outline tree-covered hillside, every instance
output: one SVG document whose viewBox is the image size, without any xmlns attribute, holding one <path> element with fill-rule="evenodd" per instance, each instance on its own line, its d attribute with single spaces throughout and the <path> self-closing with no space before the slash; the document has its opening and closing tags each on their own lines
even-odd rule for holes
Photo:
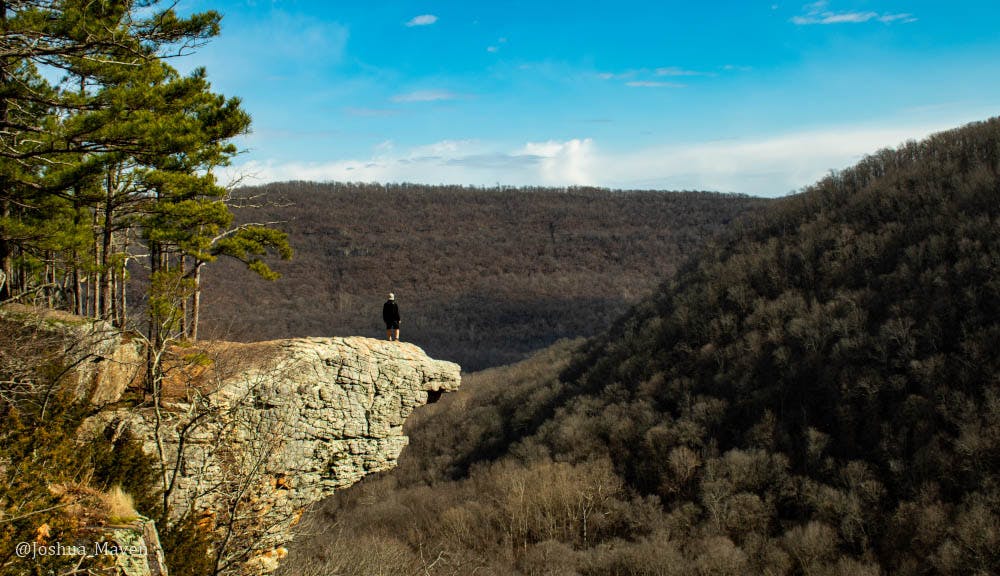
<svg viewBox="0 0 1000 576">
<path fill-rule="evenodd" d="M 331 501 L 320 520 L 335 527 L 307 542 L 292 570 L 331 565 L 338 553 L 381 573 L 659 574 L 995 574 L 1000 572 L 1000 259 L 1000 119 L 993 119 L 878 152 L 737 226 L 599 337 L 577 347 L 570 360 L 566 345 L 521 365 L 475 376 L 464 390 L 439 402 L 411 426 L 412 442 L 397 471 Z"/>
<path fill-rule="evenodd" d="M 275 264 L 283 276 L 281 282 L 245 284 L 230 265 L 221 262 L 206 269 L 205 322 L 209 330 L 229 338 L 249 340 L 308 335 L 362 335 L 384 338 L 380 309 L 387 292 L 395 292 L 402 311 L 402 339 L 420 344 L 431 356 L 457 361 L 468 371 L 513 362 L 561 337 L 594 335 L 655 288 L 686 257 L 740 213 L 766 202 L 742 196 L 702 193 L 621 192 L 591 189 L 495 189 L 409 185 L 284 183 L 242 190 L 247 204 L 261 208 L 241 211 L 240 217 L 253 222 L 282 222 L 297 253 L 292 262 Z"/>
</svg>

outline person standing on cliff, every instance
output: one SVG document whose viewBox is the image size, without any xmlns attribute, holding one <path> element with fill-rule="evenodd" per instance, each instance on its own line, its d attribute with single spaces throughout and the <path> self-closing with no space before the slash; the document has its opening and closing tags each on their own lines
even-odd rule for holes
<svg viewBox="0 0 1000 576">
<path fill-rule="evenodd" d="M 394 293 L 388 293 L 388 299 L 383 306 L 383 319 L 386 325 L 387 339 L 391 341 L 399 341 L 400 315 L 398 305 L 395 300 Z"/>
</svg>

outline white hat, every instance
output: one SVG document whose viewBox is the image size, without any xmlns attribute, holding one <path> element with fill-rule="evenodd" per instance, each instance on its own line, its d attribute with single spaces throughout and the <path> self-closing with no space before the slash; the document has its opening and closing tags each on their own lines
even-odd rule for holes
<svg viewBox="0 0 1000 576">
<path fill-rule="evenodd" d="M 394 300 L 395 298 L 394 293 L 389 293 L 388 295 L 388 299 L 390 300 Z"/>
</svg>

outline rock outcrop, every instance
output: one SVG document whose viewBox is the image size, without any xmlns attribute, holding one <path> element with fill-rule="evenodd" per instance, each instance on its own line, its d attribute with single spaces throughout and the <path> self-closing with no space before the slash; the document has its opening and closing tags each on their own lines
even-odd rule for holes
<svg viewBox="0 0 1000 576">
<path fill-rule="evenodd" d="M 9 306 L 0 309 L 0 329 L 18 331 L 38 340 L 37 350 L 53 350 L 64 359 L 71 377 L 66 378 L 72 397 L 102 407 L 79 430 L 83 440 L 107 433 L 120 434 L 127 430 L 142 441 L 145 451 L 165 463 L 163 480 L 174 517 L 193 515 L 203 527 L 220 534 L 218 554 L 228 562 L 238 562 L 267 572 L 284 553 L 282 545 L 291 539 L 292 528 L 308 506 L 372 473 L 392 468 L 408 440 L 401 427 L 412 410 L 460 384 L 460 366 L 431 359 L 416 345 L 363 338 L 306 338 L 253 343 L 210 342 L 170 349 L 164 359 L 165 377 L 155 397 L 136 388 L 144 371 L 145 352 L 137 343 L 103 323 L 63 314 Z"/>
<path fill-rule="evenodd" d="M 170 499 L 177 514 L 195 510 L 206 524 L 252 542 L 261 553 L 270 553 L 290 540 L 291 529 L 308 505 L 354 483 L 366 475 L 392 468 L 407 441 L 401 426 L 413 409 L 428 402 L 428 396 L 456 389 L 460 381 L 458 364 L 430 359 L 416 345 L 363 338 L 307 338 L 246 344 L 217 342 L 175 352 L 178 359 L 168 369 L 162 392 L 162 408 L 131 408 L 106 411 L 89 424 L 94 431 L 105 428 L 128 429 L 144 441 L 146 450 L 168 462 Z"/>
<path fill-rule="evenodd" d="M 120 400 L 127 387 L 136 384 L 143 373 L 145 360 L 141 342 L 116 329 L 109 323 L 62 312 L 15 304 L 5 304 L 0 310 L 0 341 L 11 344 L 0 350 L 0 362 L 5 370 L 30 372 L 36 362 L 55 357 L 66 372 L 63 382 L 71 397 L 98 406 L 114 403 Z"/>
<path fill-rule="evenodd" d="M 125 576 L 168 576 L 168 572 L 155 524 L 151 519 L 140 517 L 126 524 L 105 526 L 83 530 L 89 540 L 87 550 L 100 560 L 102 556 L 110 559 L 116 573 Z"/>
</svg>

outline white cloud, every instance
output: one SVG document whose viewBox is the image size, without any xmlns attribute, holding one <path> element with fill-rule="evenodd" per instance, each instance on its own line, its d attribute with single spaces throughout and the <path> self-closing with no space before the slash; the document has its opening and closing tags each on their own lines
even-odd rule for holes
<svg viewBox="0 0 1000 576">
<path fill-rule="evenodd" d="M 923 125 L 880 127 L 849 127 L 775 135 L 754 139 L 736 139 L 652 147 L 601 158 L 602 164 L 594 169 L 603 176 L 601 184 L 630 188 L 698 189 L 740 192 L 768 196 L 782 195 L 813 183 L 833 169 L 842 169 L 854 164 L 863 156 L 889 146 L 895 146 L 909 139 L 919 139 L 939 130 L 954 126 L 950 123 L 943 125 Z"/>
<path fill-rule="evenodd" d="M 779 196 L 813 183 L 833 169 L 843 169 L 856 163 L 863 155 L 957 125 L 954 120 L 933 123 L 871 127 L 840 127 L 752 138 L 680 143 L 617 151 L 602 149 L 590 138 L 525 142 L 515 147 L 474 140 L 446 140 L 401 150 L 389 140 L 376 146 L 366 158 L 336 159 L 325 162 L 295 162 L 251 161 L 219 171 L 220 180 L 225 183 L 242 176 L 245 184 L 290 180 L 441 183 L 471 185 L 592 185 L 616 188 L 640 188 L 732 191 L 767 196 Z"/>
<path fill-rule="evenodd" d="M 815 24 L 859 23 L 863 23 L 878 18 L 879 14 L 875 12 L 847 12 L 841 13 L 825 12 L 815 16 L 793 17 L 792 21 L 798 25 Z"/>
<path fill-rule="evenodd" d="M 454 158 L 476 152 L 481 147 L 476 140 L 444 140 L 438 142 L 413 148 L 408 152 L 407 157 L 411 159 L 433 158 L 434 159 Z"/>
<path fill-rule="evenodd" d="M 682 88 L 687 85 L 677 83 L 656 81 L 630 81 L 626 82 L 626 86 L 632 87 L 655 88 L 661 87 Z"/>
<path fill-rule="evenodd" d="M 416 102 L 428 102 L 457 99 L 460 96 L 447 90 L 418 90 L 397 95 L 392 97 L 392 101 L 401 103 Z"/>
<path fill-rule="evenodd" d="M 495 44 L 488 46 L 486 50 L 491 53 L 496 53 L 500 51 L 501 45 L 505 44 L 509 41 L 506 37 L 499 37 Z"/>
<path fill-rule="evenodd" d="M 408 27 L 423 26 L 432 25 L 438 21 L 438 17 L 436 15 L 428 14 L 422 14 L 424 15 L 419 15 L 413 18 L 404 25 Z"/>
<path fill-rule="evenodd" d="M 631 78 L 636 76 L 640 71 L 634 70 L 628 70 L 616 73 L 610 72 L 602 72 L 597 74 L 598 78 L 603 80 L 622 79 Z"/>
<path fill-rule="evenodd" d="M 898 14 L 888 14 L 880 16 L 879 20 L 884 23 L 890 23 L 896 21 L 901 21 L 904 23 L 909 23 L 916 22 L 918 19 L 911 14 L 907 13 L 902 13 Z"/>
<path fill-rule="evenodd" d="M 794 16 L 789 20 L 796 25 L 812 25 L 816 24 L 825 25 L 847 23 L 863 23 L 871 21 L 877 21 L 888 24 L 895 22 L 910 23 L 918 20 L 913 15 L 908 13 L 882 14 L 872 11 L 861 12 L 857 11 L 849 12 L 834 12 L 827 9 L 830 2 L 823 0 L 803 6 L 803 15 Z"/>
<path fill-rule="evenodd" d="M 368 159 L 344 159 L 325 162 L 298 162 L 250 161 L 221 169 L 217 173 L 221 183 L 234 182 L 250 185 L 285 180 L 390 182 L 409 182 L 433 184 L 447 183 L 485 185 L 500 183 L 516 185 L 545 185 L 558 186 L 595 184 L 596 180 L 589 169 L 597 164 L 592 141 L 588 139 L 572 139 L 565 141 L 529 142 L 517 148 L 506 150 L 474 140 L 446 140 L 401 151 L 390 140 L 377 144 Z"/>
<path fill-rule="evenodd" d="M 715 74 L 688 70 L 677 67 L 659 67 L 654 72 L 656 76 L 711 76 Z"/>
<path fill-rule="evenodd" d="M 715 77 L 717 73 L 691 70 L 675 66 L 667 66 L 652 69 L 648 68 L 631 69 L 618 72 L 599 72 L 595 76 L 602 80 L 630 80 L 624 84 L 630 87 L 684 87 L 684 85 L 660 81 L 654 79 L 668 77 Z M 727 66 L 723 70 L 731 70 Z"/>
<path fill-rule="evenodd" d="M 595 183 L 590 171 L 595 162 L 593 142 L 589 139 L 574 139 L 562 142 L 552 140 L 536 143 L 528 142 L 518 155 L 526 157 L 534 157 L 539 159 L 538 165 L 540 180 L 543 184 L 552 185 L 586 185 Z"/>
</svg>

